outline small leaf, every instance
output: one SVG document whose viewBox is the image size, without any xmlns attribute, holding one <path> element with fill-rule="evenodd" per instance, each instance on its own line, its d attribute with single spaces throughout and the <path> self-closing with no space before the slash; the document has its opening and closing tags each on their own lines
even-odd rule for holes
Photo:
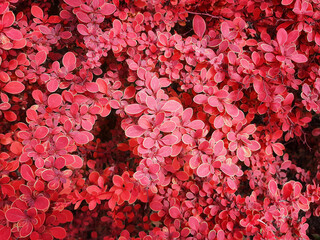
<svg viewBox="0 0 320 240">
<path fill-rule="evenodd" d="M 113 4 L 109 3 L 105 3 L 100 9 L 100 11 L 102 14 L 108 16 L 106 15 L 110 15 L 113 14 L 116 10 L 116 6 Z"/>
<path fill-rule="evenodd" d="M 272 196 L 276 196 L 277 192 L 277 184 L 273 179 L 269 181 L 268 186 L 269 192 L 270 192 Z"/>
<path fill-rule="evenodd" d="M 207 163 L 203 163 L 198 167 L 197 171 L 197 175 L 200 177 L 205 177 L 209 175 L 210 173 L 210 165 Z"/>
<path fill-rule="evenodd" d="M 277 40 L 280 46 L 285 46 L 283 45 L 287 42 L 288 36 L 288 35 L 285 29 L 283 28 L 279 29 L 279 30 L 277 34 Z"/>
<path fill-rule="evenodd" d="M 126 136 L 130 138 L 135 138 L 139 137 L 143 134 L 145 133 L 146 129 L 144 129 L 137 125 L 133 125 L 133 126 L 128 127 L 125 132 Z"/>
</svg>

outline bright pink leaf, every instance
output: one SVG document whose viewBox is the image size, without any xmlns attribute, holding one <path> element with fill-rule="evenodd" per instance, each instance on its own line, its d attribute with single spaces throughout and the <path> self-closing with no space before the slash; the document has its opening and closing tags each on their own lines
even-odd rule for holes
<svg viewBox="0 0 320 240">
<path fill-rule="evenodd" d="M 35 5 L 34 4 L 31 8 L 31 13 L 33 16 L 42 20 L 44 16 L 43 10 L 39 7 Z"/>
<path fill-rule="evenodd" d="M 285 29 L 283 28 L 279 29 L 279 30 L 277 34 L 277 40 L 280 46 L 285 46 L 283 45 L 287 42 L 288 36 L 288 35 Z"/>
</svg>

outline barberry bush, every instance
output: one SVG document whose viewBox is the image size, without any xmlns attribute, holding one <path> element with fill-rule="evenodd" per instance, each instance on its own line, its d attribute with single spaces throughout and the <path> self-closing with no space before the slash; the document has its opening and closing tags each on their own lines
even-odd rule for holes
<svg viewBox="0 0 320 240">
<path fill-rule="evenodd" d="M 146 240 L 169 239 L 207 239 L 211 240 L 238 239 L 307 239 L 319 237 L 320 193 L 320 1 L 315 0 L 114 0 L 1 0 L 0 5 L 0 148 L 0 240 L 19 239 L 43 240 L 62 239 L 139 239 Z"/>
</svg>

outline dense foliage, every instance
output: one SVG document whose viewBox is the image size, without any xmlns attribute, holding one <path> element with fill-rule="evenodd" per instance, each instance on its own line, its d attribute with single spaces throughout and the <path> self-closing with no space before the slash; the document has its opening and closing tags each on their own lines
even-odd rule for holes
<svg viewBox="0 0 320 240">
<path fill-rule="evenodd" d="M 168 239 L 239 239 L 307 239 L 319 232 L 320 198 L 320 127 L 320 1 L 316 0 L 112 0 L 49 0 L 45 1 L 1 0 L 0 5 L 0 131 L 0 239 L 45 239 L 141 239 L 145 240 Z"/>
</svg>

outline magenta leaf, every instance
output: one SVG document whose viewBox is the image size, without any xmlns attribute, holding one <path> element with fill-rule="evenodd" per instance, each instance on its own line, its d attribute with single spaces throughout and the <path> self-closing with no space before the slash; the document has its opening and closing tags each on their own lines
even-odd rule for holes
<svg viewBox="0 0 320 240">
<path fill-rule="evenodd" d="M 193 29 L 196 34 L 199 38 L 202 38 L 206 30 L 206 24 L 204 20 L 201 16 L 197 15 L 195 15 L 193 19 Z"/>
<path fill-rule="evenodd" d="M 175 112 L 179 110 L 181 107 L 182 109 L 182 105 L 178 102 L 174 100 L 170 100 L 166 102 L 161 109 L 161 110 L 169 112 Z"/>
<path fill-rule="evenodd" d="M 193 217 L 190 217 L 188 221 L 190 228 L 197 231 L 199 229 L 200 225 L 198 219 L 192 216 Z"/>
<path fill-rule="evenodd" d="M 2 17 L 2 21 L 3 27 L 7 28 L 11 26 L 13 24 L 15 20 L 15 16 L 13 12 L 11 11 L 9 11 L 5 13 Z"/>
<path fill-rule="evenodd" d="M 48 98 L 48 106 L 53 109 L 56 108 L 60 107 L 62 103 L 62 96 L 58 94 L 54 93 L 56 94 L 51 94 Z"/>
<path fill-rule="evenodd" d="M 35 57 L 35 61 L 37 65 L 38 66 L 39 66 L 45 62 L 47 57 L 47 55 L 45 51 L 41 51 L 37 53 Z"/>
<path fill-rule="evenodd" d="M 41 126 L 37 128 L 33 135 L 35 137 L 33 138 L 41 139 L 45 138 L 48 134 L 49 132 L 49 128 L 45 126 Z"/>
<path fill-rule="evenodd" d="M 57 149 L 63 149 L 67 147 L 69 143 L 69 141 L 68 137 L 64 136 L 61 136 L 57 138 L 55 142 L 55 145 Z"/>
</svg>

